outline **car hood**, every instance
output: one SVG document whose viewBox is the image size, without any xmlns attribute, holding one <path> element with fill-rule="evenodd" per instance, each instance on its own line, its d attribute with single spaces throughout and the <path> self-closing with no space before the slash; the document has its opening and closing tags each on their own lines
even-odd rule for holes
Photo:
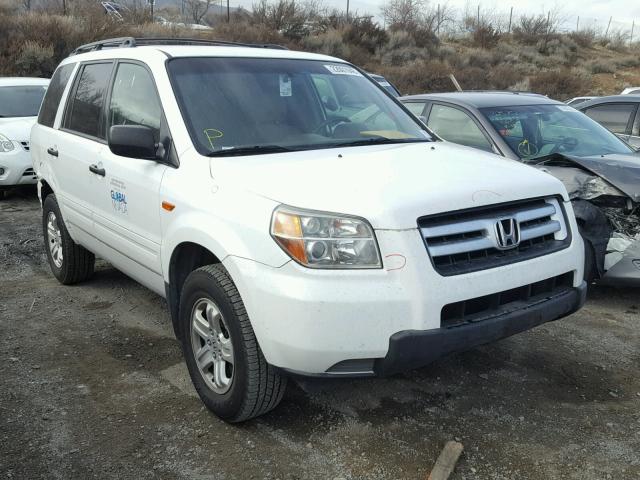
<svg viewBox="0 0 640 480">
<path fill-rule="evenodd" d="M 18 141 L 29 141 L 30 133 L 32 127 L 35 123 L 37 117 L 12 117 L 10 118 L 0 118 L 0 134 L 6 136 L 9 140 Z"/>
<path fill-rule="evenodd" d="M 602 178 L 631 198 L 635 202 L 640 202 L 640 157 L 633 154 L 612 154 L 581 157 L 573 156 L 566 154 L 553 154 L 555 155 L 540 159 L 539 165 L 553 165 L 572 164 L 580 167 Z"/>
<path fill-rule="evenodd" d="M 222 184 L 230 183 L 277 202 L 300 208 L 355 215 L 368 219 L 375 229 L 401 229 L 416 228 L 417 218 L 421 216 L 529 198 L 562 194 L 567 201 L 568 197 L 562 182 L 547 173 L 520 163 L 473 149 L 440 142 L 342 148 L 272 154 L 263 156 L 227 157 L 212 158 L 210 165 L 211 175 Z"/>
</svg>

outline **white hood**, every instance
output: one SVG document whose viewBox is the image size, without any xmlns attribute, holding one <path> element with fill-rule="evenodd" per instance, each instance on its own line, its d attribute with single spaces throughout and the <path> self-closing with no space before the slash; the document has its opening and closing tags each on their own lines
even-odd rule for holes
<svg viewBox="0 0 640 480">
<path fill-rule="evenodd" d="M 419 216 L 523 199 L 561 194 L 567 200 L 566 190 L 561 182 L 548 174 L 515 161 L 473 149 L 441 142 L 358 147 L 273 154 L 266 156 L 226 157 L 211 158 L 211 172 L 214 178 L 235 183 L 239 187 L 290 206 L 359 216 L 368 219 L 375 229 L 400 229 L 415 228 Z"/>
<path fill-rule="evenodd" d="M 17 141 L 29 141 L 31 128 L 35 123 L 37 117 L 12 117 L 10 118 L 0 118 L 0 133 L 10 140 Z"/>
</svg>

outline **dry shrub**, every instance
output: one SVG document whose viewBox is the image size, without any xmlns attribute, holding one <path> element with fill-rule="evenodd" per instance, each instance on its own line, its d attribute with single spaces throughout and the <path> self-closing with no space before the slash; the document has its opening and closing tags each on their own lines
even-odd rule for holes
<svg viewBox="0 0 640 480">
<path fill-rule="evenodd" d="M 323 33 L 315 36 L 308 36 L 303 39 L 303 45 L 305 49 L 312 51 L 343 58 L 349 57 L 350 53 L 351 53 L 350 46 L 343 41 L 342 32 L 336 29 L 330 29 Z"/>
<path fill-rule="evenodd" d="M 489 24 L 484 24 L 486 25 L 481 25 L 474 29 L 472 36 L 472 42 L 474 46 L 486 49 L 492 48 L 496 46 L 500 40 L 501 36 L 502 36 L 500 31 Z"/>
<path fill-rule="evenodd" d="M 218 24 L 214 29 L 214 31 L 208 35 L 211 38 L 248 43 L 273 44 L 278 44 L 287 46 L 291 43 L 282 35 L 276 31 L 271 29 L 264 25 L 252 25 L 246 22 L 228 23 L 223 23 Z"/>
<path fill-rule="evenodd" d="M 575 96 L 582 95 L 589 91 L 591 85 L 591 81 L 584 73 L 574 69 L 566 69 L 552 70 L 539 73 L 530 77 L 530 86 L 532 91 L 550 96 L 551 97 L 560 99 Z"/>
<path fill-rule="evenodd" d="M 489 71 L 488 81 L 491 88 L 501 90 L 513 89 L 514 86 L 523 80 L 524 74 L 513 66 L 507 65 L 499 65 Z"/>
<path fill-rule="evenodd" d="M 386 65 L 403 66 L 420 59 L 425 60 L 431 57 L 430 51 L 425 48 L 421 48 L 416 45 L 414 37 L 409 32 L 401 31 L 394 31 L 389 34 L 389 41 L 379 49 L 378 53 L 382 64 Z"/>
<path fill-rule="evenodd" d="M 16 66 L 16 70 L 19 75 L 29 76 L 44 77 L 49 76 L 51 72 L 55 69 L 56 65 L 53 54 L 53 47 L 50 45 L 44 46 L 29 39 L 23 46 L 15 62 Z"/>
<path fill-rule="evenodd" d="M 597 33 L 595 29 L 589 28 L 583 29 L 573 32 L 569 33 L 568 36 L 579 46 L 583 48 L 588 48 L 592 47 L 596 39 Z"/>
<path fill-rule="evenodd" d="M 452 71 L 451 67 L 446 63 L 438 61 L 433 61 L 419 60 L 408 65 L 397 67 L 383 66 L 379 69 L 379 73 L 383 74 L 386 78 L 395 84 L 403 94 L 413 94 L 433 92 L 441 92 L 454 90 L 449 75 Z"/>
<path fill-rule="evenodd" d="M 597 59 L 589 61 L 585 65 L 587 70 L 594 74 L 605 73 L 615 73 L 616 69 L 616 65 L 613 61 L 604 59 Z"/>
<path fill-rule="evenodd" d="M 352 20 L 345 26 L 343 34 L 343 40 L 347 43 L 361 48 L 372 54 L 379 48 L 383 46 L 388 40 L 388 34 L 380 25 L 372 20 L 371 17 L 360 17 Z"/>
</svg>

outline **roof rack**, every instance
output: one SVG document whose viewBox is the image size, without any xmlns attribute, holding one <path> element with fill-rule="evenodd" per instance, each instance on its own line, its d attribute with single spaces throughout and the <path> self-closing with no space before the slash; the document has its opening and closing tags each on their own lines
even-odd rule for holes
<svg viewBox="0 0 640 480">
<path fill-rule="evenodd" d="M 123 37 L 102 40 L 90 43 L 78 47 L 70 54 L 72 55 L 101 50 L 105 48 L 133 48 L 139 46 L 143 46 L 156 45 L 160 46 L 177 45 L 196 45 L 219 46 L 231 46 L 257 48 L 270 48 L 274 49 L 287 50 L 287 47 L 275 44 L 258 44 L 234 42 L 228 41 L 187 38 L 149 37 L 145 38 Z"/>
</svg>

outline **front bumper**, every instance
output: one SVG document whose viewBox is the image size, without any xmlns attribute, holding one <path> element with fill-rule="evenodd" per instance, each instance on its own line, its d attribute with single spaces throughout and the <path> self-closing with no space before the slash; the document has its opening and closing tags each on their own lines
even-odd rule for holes
<svg viewBox="0 0 640 480">
<path fill-rule="evenodd" d="M 621 259 L 610 268 L 606 272 L 602 278 L 598 283 L 607 285 L 640 287 L 640 240 L 636 240 L 625 250 Z"/>
<path fill-rule="evenodd" d="M 34 171 L 30 152 L 26 150 L 20 143 L 14 141 L 14 151 L 0 153 L 0 169 L 4 171 L 0 176 L 0 187 L 7 187 L 21 185 L 33 184 L 37 183 L 37 178 Z"/>
<path fill-rule="evenodd" d="M 446 277 L 438 274 L 432 267 L 420 234 L 417 230 L 377 230 L 376 234 L 384 263 L 384 269 L 343 271 L 307 269 L 291 261 L 278 268 L 240 257 L 228 256 L 222 261 L 235 283 L 242 298 L 261 349 L 267 361 L 276 367 L 306 375 L 372 375 L 374 359 L 380 365 L 394 347 L 389 340 L 404 332 L 438 332 L 442 325 L 442 311 L 446 305 L 516 288 L 568 273 L 572 274 L 571 288 L 580 289 L 582 284 L 584 252 L 581 237 L 575 234 L 569 247 L 545 256 L 490 269 Z M 545 304 L 537 308 L 546 322 L 572 311 L 567 307 L 558 312 Z M 511 326 L 511 334 L 529 328 L 527 322 L 523 327 Z M 578 231 L 571 215 L 571 231 Z"/>
<path fill-rule="evenodd" d="M 587 285 L 585 281 L 582 284 L 531 306 L 489 319 L 456 327 L 419 331 L 409 330 L 396 333 L 390 338 L 388 354 L 383 358 L 375 360 L 374 371 L 377 375 L 384 376 L 424 366 L 448 354 L 460 352 L 522 332 L 544 323 L 564 317 L 580 309 L 586 300 Z"/>
</svg>

